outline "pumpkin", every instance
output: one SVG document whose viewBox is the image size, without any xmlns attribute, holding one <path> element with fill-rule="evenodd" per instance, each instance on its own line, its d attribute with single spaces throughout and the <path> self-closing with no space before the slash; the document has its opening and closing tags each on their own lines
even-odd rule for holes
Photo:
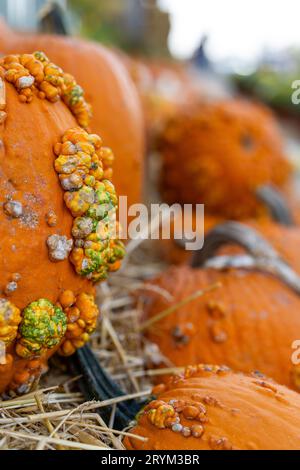
<svg viewBox="0 0 300 470">
<path fill-rule="evenodd" d="M 130 74 L 137 88 L 141 100 L 144 116 L 147 136 L 150 149 L 154 146 L 155 140 L 165 126 L 167 121 L 179 112 L 182 106 L 188 106 L 199 100 L 201 93 L 201 87 L 200 78 L 196 70 L 187 64 L 176 61 L 140 58 L 136 58 L 130 57 L 121 52 L 118 53 Z"/>
<path fill-rule="evenodd" d="M 300 275 L 300 262 L 299 249 L 298 249 L 300 241 L 300 228 L 296 226 L 285 226 L 266 220 L 260 222 L 256 221 L 248 222 L 248 226 L 255 229 L 268 240 L 283 259 Z M 227 246 L 220 249 L 218 254 L 239 254 L 244 250 L 236 245 L 232 245 L 229 247 Z M 207 238 L 209 237 L 209 232 Z"/>
<path fill-rule="evenodd" d="M 154 399 L 137 415 L 137 423 L 129 432 L 146 439 L 140 440 L 130 436 L 125 438 L 124 443 L 128 450 L 299 450 L 300 400 L 299 394 L 256 372 L 246 375 L 234 372 L 223 366 L 198 365 L 186 368 L 183 374 L 173 377 L 168 383 L 157 386 L 153 391 Z"/>
<path fill-rule="evenodd" d="M 0 375 L 0 392 L 22 393 L 28 390 L 35 379 L 45 368 L 48 357 L 57 350 L 64 355 L 69 355 L 87 341 L 96 324 L 98 310 L 94 300 L 94 283 L 105 278 L 109 271 L 117 269 L 124 252 L 122 244 L 113 235 L 110 225 L 109 210 L 112 216 L 117 206 L 117 196 L 110 180 L 113 155 L 111 150 L 104 146 L 100 137 L 85 130 L 89 123 L 90 108 L 82 90 L 71 75 L 65 73 L 41 52 L 32 54 L 8 55 L 0 60 L 0 202 L 0 230 L 1 246 L 0 269 L 0 338 L 1 352 Z"/>
<path fill-rule="evenodd" d="M 280 259 L 272 247 L 264 241 L 261 248 L 262 237 L 248 227 L 236 223 L 228 224 L 215 229 L 213 235 L 207 238 L 203 249 L 195 256 L 193 266 L 184 265 L 170 268 L 149 283 L 156 288 L 142 294 L 146 300 L 145 307 L 145 314 L 147 325 L 145 332 L 147 339 L 158 345 L 163 357 L 167 358 L 169 364 L 180 366 L 202 362 L 209 363 L 223 363 L 236 370 L 246 372 L 256 369 L 272 377 L 280 383 L 296 388 L 300 387 L 299 368 L 291 363 L 292 343 L 296 340 L 300 325 L 299 277 L 287 264 L 280 261 L 280 267 L 273 265 L 274 259 Z M 299 271 L 300 265 L 295 252 L 299 244 L 299 230 L 295 231 L 279 227 L 277 231 L 271 226 L 266 229 L 275 234 L 276 246 L 280 248 L 286 243 L 285 255 L 294 267 Z M 226 257 L 218 256 L 211 260 L 211 254 L 221 245 L 220 241 L 235 244 L 239 240 L 231 235 L 240 232 L 241 228 L 247 245 L 251 239 L 252 257 L 236 258 L 225 251 Z M 220 287 L 187 303 L 183 302 L 195 293 L 218 282 Z M 156 318 L 161 312 L 168 312 L 169 307 L 173 307 L 167 316 Z M 160 293 L 166 291 L 173 297 L 171 301 Z M 206 261 L 205 267 L 199 268 L 199 261 Z M 246 259 L 246 268 L 238 261 Z M 259 252 L 259 262 L 255 261 Z M 293 291 L 297 284 L 297 294 Z M 286 278 L 286 271 L 290 272 Z"/>
<path fill-rule="evenodd" d="M 292 228 L 295 224 L 295 211 L 291 211 L 291 205 L 284 195 L 280 193 L 273 187 L 268 186 L 258 187 L 257 193 L 257 197 L 263 204 L 267 212 L 256 218 L 246 219 L 242 221 L 259 230 L 275 247 L 288 262 L 291 262 L 296 270 L 295 261 L 297 250 L 297 240 L 300 240 L 300 232 L 296 227 Z M 186 250 L 185 239 L 189 233 L 185 233 L 181 239 L 175 239 L 176 227 L 185 227 L 186 232 L 190 230 L 194 233 L 203 233 L 204 239 L 208 232 L 215 226 L 226 221 L 223 217 L 204 212 L 204 217 L 196 216 L 195 210 L 190 214 L 185 212 L 177 214 L 171 222 L 170 238 L 161 239 L 157 247 L 162 258 L 172 264 L 178 264 L 189 261 L 193 255 L 194 250 Z M 290 243 L 285 243 L 286 236 Z"/>
<path fill-rule="evenodd" d="M 144 145 L 144 125 L 140 103 L 135 87 L 125 67 L 114 52 L 101 45 L 75 38 L 51 35 L 39 35 L 19 34 L 15 33 L 2 23 L 0 27 L 2 34 L 0 40 L 0 52 L 7 53 L 31 53 L 36 50 L 42 50 L 58 65 L 76 77 L 77 80 L 86 92 L 86 99 L 92 105 L 93 113 L 90 122 L 91 131 L 101 135 L 107 145 L 114 148 L 115 158 L 113 182 L 119 195 L 128 196 L 128 206 L 141 201 Z"/>
<path fill-rule="evenodd" d="M 263 205 L 257 200 L 255 192 L 258 186 L 273 184 L 279 188 L 285 184 L 290 174 L 290 166 L 284 155 L 282 141 L 274 118 L 270 111 L 261 105 L 241 100 L 232 99 L 209 103 L 200 103 L 175 116 L 166 126 L 159 139 L 158 147 L 162 160 L 161 186 L 163 198 L 167 203 L 204 203 L 207 213 L 240 220 L 247 217 L 256 217 L 265 211 Z"/>
<path fill-rule="evenodd" d="M 170 224 L 170 238 L 161 238 L 155 245 L 159 256 L 170 264 L 175 264 L 175 265 L 187 262 L 191 259 L 194 251 L 185 249 L 185 241 L 184 237 L 177 239 L 175 238 L 176 226 L 180 227 L 184 222 L 187 223 L 186 217 L 188 217 L 188 222 L 194 234 L 199 228 L 202 234 L 203 231 L 203 236 L 217 224 L 223 222 L 223 219 L 220 217 L 204 213 L 204 218 L 198 221 L 194 212 L 192 216 L 181 214 L 175 215 L 175 217 Z"/>
</svg>

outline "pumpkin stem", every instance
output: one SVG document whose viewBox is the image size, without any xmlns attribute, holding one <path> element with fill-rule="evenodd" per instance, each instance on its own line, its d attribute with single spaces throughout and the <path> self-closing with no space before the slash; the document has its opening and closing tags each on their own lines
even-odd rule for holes
<svg viewBox="0 0 300 470">
<path fill-rule="evenodd" d="M 75 354 L 68 358 L 68 362 L 71 368 L 73 374 L 80 375 L 79 384 L 81 390 L 86 400 L 92 400 L 103 401 L 118 397 L 125 396 L 124 392 L 110 377 L 104 370 L 88 345 L 77 350 Z M 142 404 L 139 400 L 135 399 L 125 400 L 120 402 L 116 405 L 113 428 L 119 430 L 124 429 L 135 417 L 141 408 Z M 112 407 L 107 407 L 99 408 L 99 413 L 106 422 L 109 423 L 112 411 Z"/>
<path fill-rule="evenodd" d="M 202 250 L 196 251 L 191 260 L 191 267 L 196 268 L 203 266 L 221 270 L 233 268 L 256 269 L 260 271 L 269 273 L 275 276 L 282 281 L 299 294 L 300 294 L 300 276 L 281 258 L 277 252 L 267 240 L 253 228 L 238 222 L 226 222 L 218 225 L 207 234 L 204 246 Z M 214 257 L 217 250 L 225 244 L 236 244 L 244 248 L 248 254 L 246 255 L 218 256 Z"/>
<path fill-rule="evenodd" d="M 243 247 L 254 258 L 264 258 L 271 259 L 279 257 L 277 253 L 268 241 L 255 230 L 239 222 L 229 221 L 216 225 L 205 237 L 204 247 L 200 250 L 196 251 L 191 261 L 191 266 L 195 268 L 201 266 L 214 255 L 219 248 L 225 245 L 232 244 L 237 244 Z"/>
<path fill-rule="evenodd" d="M 256 193 L 257 198 L 262 201 L 269 211 L 271 215 L 273 220 L 283 225 L 287 226 L 291 226 L 295 225 L 293 217 L 283 196 L 274 186 L 268 185 L 264 185 L 257 188 Z"/>
</svg>

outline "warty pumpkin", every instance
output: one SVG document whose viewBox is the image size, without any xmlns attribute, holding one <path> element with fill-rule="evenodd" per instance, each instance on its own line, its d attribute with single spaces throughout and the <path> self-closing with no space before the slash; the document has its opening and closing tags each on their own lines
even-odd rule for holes
<svg viewBox="0 0 300 470">
<path fill-rule="evenodd" d="M 98 309 L 93 298 L 94 290 L 93 283 L 105 278 L 109 271 L 117 269 L 124 252 L 122 245 L 112 232 L 111 219 L 117 208 L 117 196 L 110 180 L 113 155 L 111 150 L 103 145 L 101 138 L 79 126 L 88 127 L 90 110 L 82 89 L 71 75 L 67 74 L 48 59 L 44 53 L 38 52 L 32 54 L 10 55 L 0 59 L 0 196 L 1 200 L 0 221 L 1 254 L 0 259 L 0 339 L 1 345 L 0 392 L 22 393 L 28 389 L 37 376 L 45 369 L 47 358 L 57 350 L 68 356 L 87 341 L 96 324 Z"/>
<path fill-rule="evenodd" d="M 163 199 L 169 203 L 203 203 L 208 213 L 226 218 L 241 219 L 247 217 L 255 217 L 266 211 L 257 199 L 255 193 L 258 186 L 272 184 L 280 188 L 286 183 L 290 173 L 290 166 L 284 154 L 282 140 L 274 118 L 270 111 L 261 105 L 241 100 L 232 99 L 208 103 L 200 103 L 181 112 L 168 122 L 159 139 L 158 146 L 162 161 L 161 187 Z"/>
<path fill-rule="evenodd" d="M 299 450 L 300 398 L 298 393 L 278 384 L 257 372 L 247 375 L 236 373 L 224 366 L 204 365 L 187 367 L 185 372 L 154 388 L 153 393 L 156 397 L 137 415 L 137 423 L 129 432 L 146 439 L 141 441 L 130 436 L 125 438 L 124 443 L 127 449 L 132 450 L 293 450 Z"/>
<path fill-rule="evenodd" d="M 180 366 L 202 362 L 209 363 L 223 363 L 238 371 L 248 372 L 252 370 L 258 370 L 272 377 L 280 383 L 299 389 L 299 368 L 291 362 L 292 344 L 296 339 L 300 326 L 299 310 L 300 306 L 299 287 L 299 276 L 282 259 L 267 242 L 252 229 L 237 223 L 227 223 L 215 229 L 193 261 L 193 267 L 186 265 L 170 268 L 151 282 L 157 289 L 143 294 L 146 300 L 145 313 L 147 327 L 145 331 L 147 339 L 156 344 L 169 364 Z M 235 245 L 242 232 L 243 238 L 243 247 L 251 250 L 251 256 L 244 255 L 236 257 L 225 252 L 225 256 L 217 256 L 211 259 L 211 254 L 225 242 Z M 183 305 L 177 305 L 199 290 L 220 282 L 220 287 Z M 287 249 L 286 253 L 292 265 L 299 271 L 300 265 L 295 254 Z M 287 244 L 290 235 L 297 250 L 299 233 L 295 235 L 286 231 Z M 277 247 L 284 243 L 284 234 L 278 229 Z M 171 302 L 158 292 L 166 291 L 173 297 Z M 173 307 L 170 314 L 155 318 L 162 312 L 168 312 L 169 307 Z M 203 267 L 198 267 L 200 262 L 205 263 Z"/>
<path fill-rule="evenodd" d="M 115 53 L 102 45 L 76 38 L 40 34 L 36 35 L 15 33 L 2 23 L 0 27 L 2 32 L 0 40 L 0 53 L 31 53 L 36 50 L 42 50 L 59 66 L 73 75 L 85 91 L 87 101 L 91 104 L 93 111 L 90 121 L 90 130 L 100 135 L 108 146 L 114 149 L 115 160 L 113 182 L 119 195 L 128 196 L 128 205 L 140 202 L 142 197 L 143 160 L 144 152 L 144 124 L 142 111 L 139 98 L 135 87 L 125 67 Z"/>
</svg>

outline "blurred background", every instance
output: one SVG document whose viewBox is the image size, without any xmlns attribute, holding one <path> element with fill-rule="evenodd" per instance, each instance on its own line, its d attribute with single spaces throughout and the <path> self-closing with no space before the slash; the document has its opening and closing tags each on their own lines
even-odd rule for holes
<svg viewBox="0 0 300 470">
<path fill-rule="evenodd" d="M 125 64 L 138 90 L 143 106 L 149 154 L 153 148 L 153 142 L 161 133 L 166 122 L 176 114 L 181 106 L 190 106 L 197 99 L 218 99 L 244 96 L 268 104 L 275 112 L 282 129 L 288 156 L 296 168 L 300 167 L 300 148 L 299 135 L 300 104 L 292 103 L 293 86 L 300 88 L 295 80 L 300 79 L 300 45 L 299 22 L 300 4 L 295 0 L 274 2 L 270 0 L 245 2 L 237 0 L 76 0 L 0 0 L 0 15 L 13 30 L 22 33 L 51 33 L 79 37 L 105 44 L 115 51 Z M 149 179 L 154 172 L 148 171 Z M 155 159 L 149 163 L 155 165 Z"/>
<path fill-rule="evenodd" d="M 297 77 L 300 70 L 300 38 L 298 20 L 300 5 L 296 0 L 287 0 L 278 2 L 253 0 L 245 3 L 238 0 L 227 0 L 223 2 L 216 0 L 60 0 L 53 1 L 40 0 L 0 0 L 0 15 L 4 17 L 9 25 L 16 30 L 32 32 L 36 31 L 51 32 L 81 36 L 110 45 L 134 55 L 155 58 L 174 59 L 187 61 L 203 71 L 217 74 L 218 79 L 248 94 L 256 96 L 282 112 L 298 116 L 300 107 L 291 104 L 291 84 Z"/>
</svg>

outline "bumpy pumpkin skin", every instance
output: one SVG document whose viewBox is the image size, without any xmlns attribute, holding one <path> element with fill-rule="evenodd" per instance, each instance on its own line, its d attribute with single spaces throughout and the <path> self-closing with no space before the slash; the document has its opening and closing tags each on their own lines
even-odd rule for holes
<svg viewBox="0 0 300 470">
<path fill-rule="evenodd" d="M 17 272 L 20 276 L 17 289 L 10 294 L 9 300 L 21 309 L 34 300 L 45 297 L 55 304 L 62 290 L 71 289 L 77 294 L 82 291 L 93 292 L 93 288 L 87 280 L 77 275 L 68 259 L 56 263 L 50 262 L 46 239 L 53 234 L 66 235 L 70 240 L 73 218 L 64 202 L 62 189 L 54 165 L 55 156 L 52 149 L 66 130 L 77 125 L 68 108 L 60 102 L 52 103 L 35 97 L 31 103 L 21 103 L 14 87 L 6 82 L 7 119 L 0 127 L 1 146 L 0 151 L 0 194 L 1 200 L 0 223 L 1 250 L 0 265 L 0 286 L 2 293 L 13 278 L 13 274 Z M 23 204 L 24 217 L 16 218 L 11 217 L 4 212 L 3 206 L 9 197 Z M 52 227 L 47 223 L 47 215 L 52 212 L 56 215 L 57 225 Z"/>
<path fill-rule="evenodd" d="M 124 443 L 127 449 L 132 450 L 291 450 L 299 450 L 300 395 L 258 374 L 246 375 L 232 372 L 223 367 L 213 366 L 194 366 L 186 369 L 185 374 L 175 377 L 165 385 L 157 386 L 153 391 L 157 401 L 152 401 L 138 417 L 138 423 L 130 432 L 149 439 L 145 442 L 129 437 L 125 438 Z M 177 423 L 172 424 L 177 414 Z"/>
<path fill-rule="evenodd" d="M 163 355 L 175 366 L 183 366 L 200 362 L 225 364 L 237 371 L 248 372 L 254 370 L 258 370 L 283 384 L 299 389 L 300 384 L 296 366 L 291 363 L 292 347 L 293 341 L 297 340 L 300 327 L 300 319 L 299 315 L 300 299 L 294 292 L 272 276 L 256 272 L 248 272 L 236 269 L 222 272 L 211 269 L 192 269 L 186 266 L 172 267 L 150 283 L 169 292 L 173 297 L 172 303 L 168 302 L 162 295 L 150 291 L 146 294 L 145 316 L 150 318 L 182 300 L 201 288 L 220 282 L 220 287 L 176 310 L 166 317 L 156 323 L 146 331 L 147 338 L 158 345 Z"/>
<path fill-rule="evenodd" d="M 181 113 L 168 123 L 161 136 L 158 147 L 162 156 L 163 165 L 161 186 L 164 199 L 170 203 L 204 203 L 208 212 L 230 218 L 239 219 L 247 217 L 255 217 L 265 211 L 255 196 L 255 190 L 258 186 L 271 183 L 280 187 L 286 182 L 290 172 L 290 166 L 284 156 L 282 140 L 271 112 L 261 106 L 249 102 L 236 100 L 230 100 L 214 103 L 202 103 Z"/>
<path fill-rule="evenodd" d="M 140 103 L 136 89 L 125 67 L 113 52 L 98 44 L 78 39 L 51 35 L 35 35 L 15 34 L 5 26 L 5 34 L 0 41 L 0 52 L 9 53 L 31 53 L 36 50 L 42 50 L 58 65 L 76 77 L 77 81 L 85 91 L 86 100 L 92 105 L 93 113 L 90 124 L 91 131 L 101 135 L 106 145 L 113 148 L 115 157 L 113 182 L 119 195 L 127 195 L 130 205 L 141 201 L 142 193 L 143 162 L 144 148 L 144 123 Z"/>
<path fill-rule="evenodd" d="M 67 356 L 86 343 L 94 330 L 99 312 L 95 303 L 93 282 L 105 278 L 108 272 L 118 269 L 123 252 L 122 244 L 112 238 L 111 226 L 107 214 L 116 210 L 117 196 L 110 180 L 113 155 L 110 149 L 104 147 L 101 138 L 84 130 L 78 123 L 88 126 L 89 107 L 74 79 L 50 62 L 42 52 L 29 55 L 5 56 L 0 63 L 0 201 L 0 235 L 1 239 L 0 280 L 0 393 L 21 394 L 29 390 L 33 383 L 47 368 L 47 359 L 58 350 L 60 354 Z"/>
</svg>

